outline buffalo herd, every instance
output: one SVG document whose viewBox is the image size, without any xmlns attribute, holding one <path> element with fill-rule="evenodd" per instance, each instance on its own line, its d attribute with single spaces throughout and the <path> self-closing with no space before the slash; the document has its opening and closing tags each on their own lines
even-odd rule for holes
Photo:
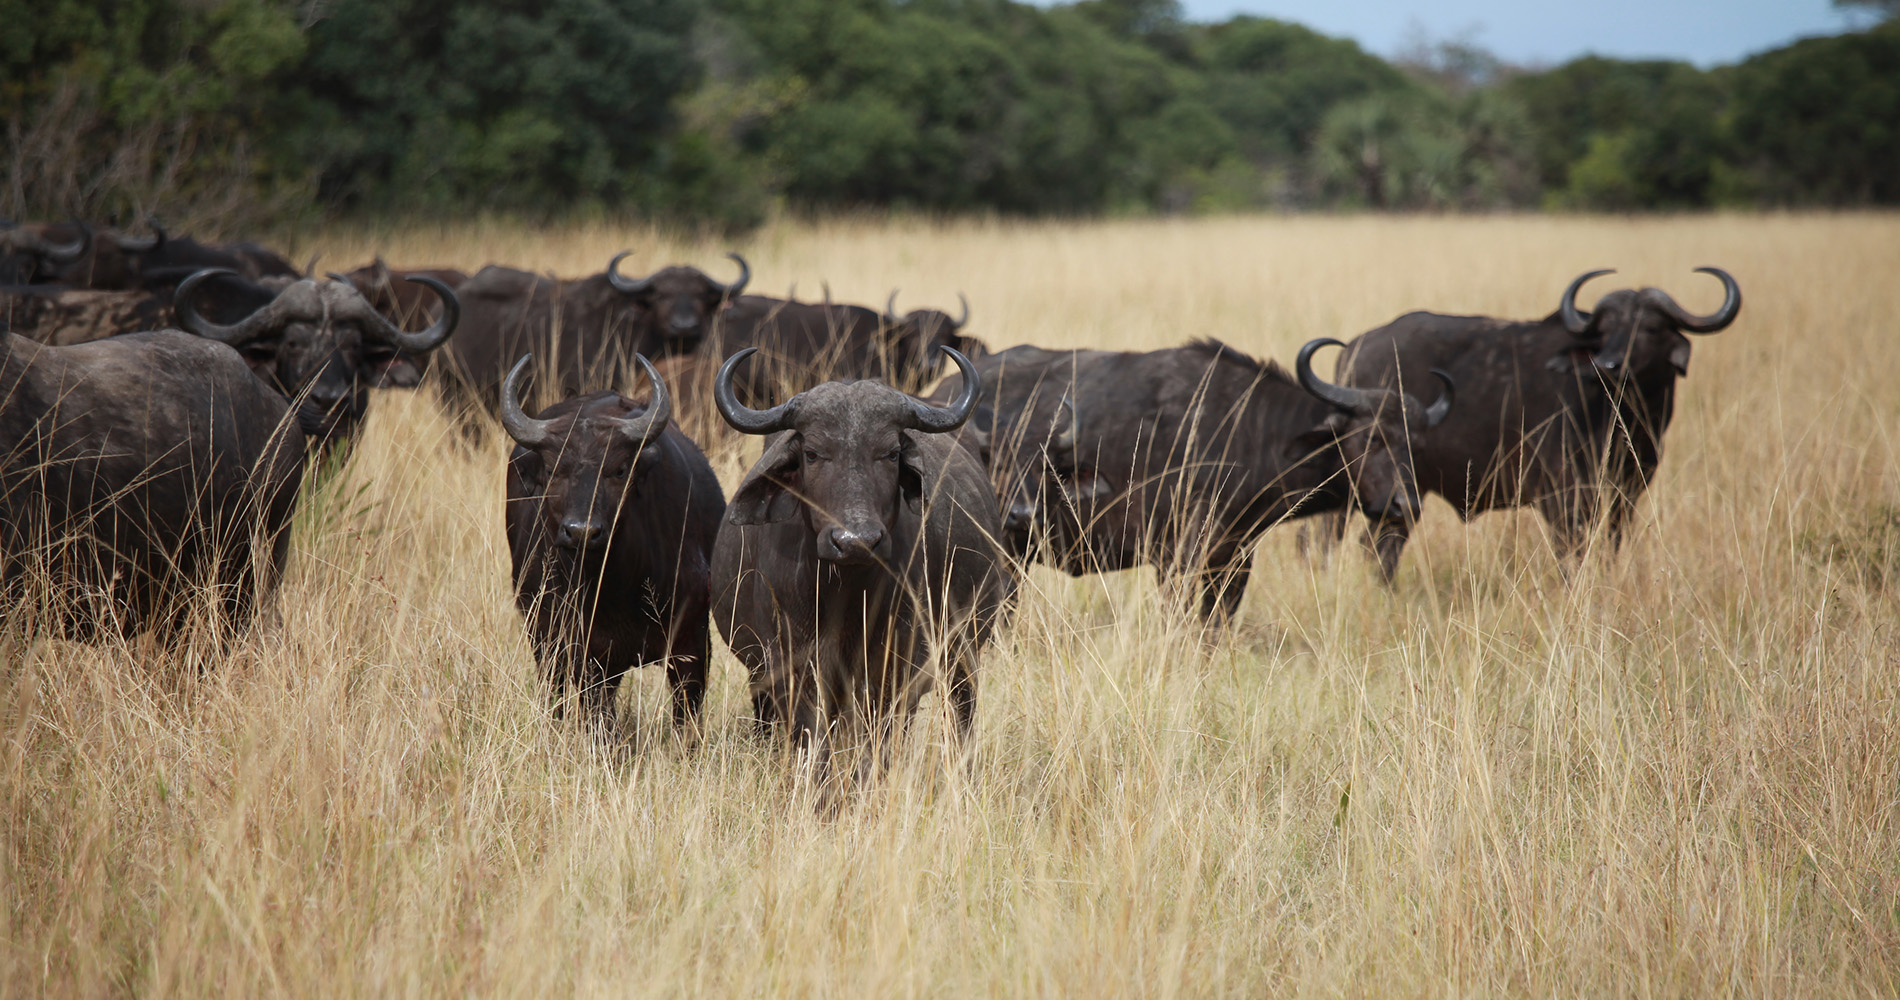
<svg viewBox="0 0 1900 1000">
<path fill-rule="evenodd" d="M 1566 561 L 1580 555 L 1595 529 L 1614 548 L 1656 469 L 1695 335 L 1732 325 L 1742 296 L 1728 272 L 1705 266 L 1726 292 L 1715 313 L 1696 316 L 1659 288 L 1610 291 L 1585 313 L 1575 298 L 1599 270 L 1578 276 L 1541 321 L 1412 312 L 1345 343 L 1323 336 L 1303 345 L 1290 371 L 1205 336 L 1151 352 L 988 348 L 966 332 L 971 310 L 879 308 L 748 294 L 753 270 L 741 256 L 729 284 L 687 265 L 631 277 L 618 254 L 593 276 L 569 280 L 493 265 L 474 273 L 371 265 L 321 276 L 255 244 L 203 244 L 159 228 L 0 223 L 0 614 L 31 617 L 69 639 L 150 631 L 169 639 L 193 621 L 241 630 L 279 577 L 307 458 L 348 446 L 377 388 L 413 388 L 428 380 L 473 433 L 494 417 L 512 440 L 504 518 L 517 600 L 553 707 L 609 729 L 620 679 L 634 665 L 663 665 L 678 728 L 698 731 L 716 629 L 748 672 L 754 720 L 822 753 L 847 731 L 887 747 L 927 692 L 939 690 L 957 734 L 973 723 L 981 653 L 1013 608 L 1019 575 L 1035 561 L 1075 576 L 1152 565 L 1169 594 L 1215 630 L 1237 613 L 1260 537 L 1277 523 L 1304 518 L 1303 551 L 1336 545 L 1355 511 L 1388 584 L 1428 493 L 1443 497 L 1462 518 L 1499 507 L 1535 507 Z M 710 399 L 723 432 L 762 437 L 762 454 L 728 497 L 681 417 L 685 401 Z M 1342 347 L 1331 380 L 1314 371 L 1316 354 Z M 530 383 L 559 401 L 531 412 L 522 395 Z M 644 380 L 646 401 L 620 394 Z"/>
</svg>

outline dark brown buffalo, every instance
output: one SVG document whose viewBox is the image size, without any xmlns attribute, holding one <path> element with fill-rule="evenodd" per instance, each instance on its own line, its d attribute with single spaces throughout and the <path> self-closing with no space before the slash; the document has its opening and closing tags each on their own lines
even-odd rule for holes
<svg viewBox="0 0 1900 1000">
<path fill-rule="evenodd" d="M 1049 537 L 1040 557 L 1075 575 L 1154 564 L 1166 580 L 1193 583 L 1202 617 L 1231 616 L 1245 591 L 1254 544 L 1273 523 L 1342 507 L 1352 499 L 1348 469 L 1359 482 L 1358 503 L 1386 515 L 1414 516 L 1419 503 L 1409 468 L 1408 441 L 1445 418 L 1453 402 L 1448 378 L 1431 406 L 1386 390 L 1350 389 L 1326 383 L 1310 370 L 1313 352 L 1334 341 L 1316 340 L 1301 348 L 1295 377 L 1211 339 L 1176 348 L 1140 353 L 1085 351 L 996 356 L 1007 389 L 989 400 L 998 417 L 989 436 L 993 478 L 1004 486 L 1040 476 L 1038 526 Z M 1054 442 L 1058 447 L 997 449 L 996 440 Z"/>
<path fill-rule="evenodd" d="M 91 250 L 91 231 L 85 227 L 32 224 L 21 225 L 0 219 L 0 286 L 15 286 L 59 282 L 58 276 L 66 269 L 87 259 Z"/>
<path fill-rule="evenodd" d="M 619 684 L 628 668 L 665 662 L 675 723 L 683 727 L 699 719 L 710 658 L 710 561 L 725 501 L 719 484 L 699 447 L 669 423 L 670 401 L 665 383 L 643 356 L 635 358 L 651 379 L 654 397 L 645 408 L 610 390 L 567 399 L 530 418 L 521 408 L 519 392 L 531 360 L 523 357 L 502 387 L 501 420 L 517 445 L 509 461 L 506 519 L 517 604 L 525 616 L 557 715 L 571 688 L 588 719 L 609 727 Z"/>
<path fill-rule="evenodd" d="M 1711 334 L 1730 326 L 1740 311 L 1741 295 L 1735 279 L 1716 267 L 1697 268 L 1720 279 L 1726 292 L 1723 305 L 1708 317 L 1690 314 L 1662 289 L 1618 290 L 1601 297 L 1593 313 L 1579 312 L 1574 299 L 1583 282 L 1609 271 L 1591 271 L 1575 279 L 1563 294 L 1557 311 L 1538 322 L 1414 312 L 1356 338 L 1341 361 L 1342 381 L 1364 387 L 1402 387 L 1429 368 L 1450 371 L 1467 397 L 1448 422 L 1414 441 L 1414 466 L 1420 490 L 1444 496 L 1463 519 L 1490 509 L 1532 505 L 1550 526 L 1560 557 L 1579 554 L 1599 516 L 1614 547 L 1619 542 L 1635 503 L 1649 483 L 1660 459 L 1662 437 L 1671 419 L 1677 378 L 1686 375 L 1692 346 L 1683 333 Z M 1409 535 L 1405 524 L 1379 524 L 1380 559 L 1394 561 Z"/>
<path fill-rule="evenodd" d="M 366 410 L 370 387 L 402 384 L 389 374 L 403 369 L 405 355 L 423 355 L 441 346 L 456 329 L 459 313 L 455 291 L 429 276 L 408 279 L 433 289 L 442 300 L 442 314 L 428 329 L 414 333 L 402 330 L 372 308 L 347 280 L 302 279 L 286 284 L 262 306 L 234 324 L 220 324 L 204 318 L 195 307 L 196 290 L 205 283 L 230 272 L 208 271 L 192 276 L 179 286 L 176 304 L 177 322 L 186 331 L 236 347 L 260 377 L 297 405 L 305 434 L 324 442 L 348 437 Z"/>
<path fill-rule="evenodd" d="M 0 333 L 0 580 L 9 614 L 30 610 L 38 582 L 49 586 L 57 616 L 80 638 L 108 631 L 128 635 L 149 627 L 168 634 L 187 622 L 200 594 L 225 628 L 242 627 L 279 575 L 302 468 L 302 442 L 283 399 L 259 382 L 232 349 L 175 331 L 158 331 L 68 347 L 51 347 Z"/>
<path fill-rule="evenodd" d="M 168 301 L 173 289 L 187 277 L 202 270 L 224 268 L 252 281 L 300 277 L 299 272 L 283 257 L 255 243 L 207 245 L 190 238 L 169 236 L 154 222 L 148 222 L 150 235 L 133 235 L 109 226 L 97 227 L 75 222 L 21 228 L 15 231 L 35 229 L 47 240 L 84 248 L 78 253 L 49 254 L 44 248 L 37 253 L 42 263 L 31 277 L 14 279 L 3 283 L 47 283 L 92 290 L 144 290 Z M 5 245 L 7 234 L 0 232 L 0 245 Z"/>
<path fill-rule="evenodd" d="M 722 415 L 742 433 L 775 435 L 734 494 L 718 537 L 714 558 L 714 619 L 749 672 L 755 715 L 763 723 L 789 722 L 799 742 L 818 741 L 821 765 L 835 726 L 868 725 L 875 745 L 888 746 L 926 692 L 941 684 L 961 732 L 968 732 L 975 713 L 979 654 L 1014 590 L 1008 560 L 998 551 L 995 505 L 982 467 L 949 437 L 975 410 L 981 384 L 970 361 L 952 350 L 951 357 L 968 378 L 968 388 L 947 407 L 934 406 L 874 381 L 826 382 L 766 411 L 748 408 L 734 396 L 732 372 L 754 352 L 744 350 L 726 361 L 713 387 Z"/>
<path fill-rule="evenodd" d="M 765 405 L 787 396 L 793 387 L 830 379 L 876 379 L 905 392 L 918 392 L 938 378 L 942 368 L 942 347 L 978 358 L 988 352 L 983 343 L 960 332 L 969 315 L 966 301 L 961 320 L 935 310 L 918 310 L 900 318 L 894 313 L 895 291 L 885 313 L 866 307 L 832 302 L 810 303 L 759 296 L 740 297 L 720 318 L 716 336 L 708 341 L 707 353 L 722 360 L 751 347 L 761 354 L 734 385 L 740 399 L 749 405 Z"/>
<path fill-rule="evenodd" d="M 588 385 L 623 386 L 636 377 L 635 354 L 657 357 L 695 350 L 724 304 L 739 296 L 750 278 L 749 265 L 736 254 L 729 254 L 741 267 L 739 280 L 723 286 L 695 268 L 674 266 L 637 280 L 618 274 L 618 265 L 628 254 L 616 254 L 605 273 L 567 282 L 506 267 L 487 266 L 458 287 L 467 319 L 444 361 L 451 362 L 453 389 L 492 408 L 498 405 L 500 384 L 515 359 L 527 353 L 538 357 L 535 374 L 545 380 L 551 372 L 563 395 L 577 395 Z"/>
<path fill-rule="evenodd" d="M 345 273 L 341 276 L 350 281 L 378 313 L 391 317 L 401 328 L 410 329 L 425 327 L 437 318 L 439 299 L 425 290 L 426 286 L 407 280 L 414 277 L 429 277 L 452 289 L 458 289 L 470 277 L 464 271 L 448 268 L 392 269 L 379 256 L 370 264 Z"/>
</svg>

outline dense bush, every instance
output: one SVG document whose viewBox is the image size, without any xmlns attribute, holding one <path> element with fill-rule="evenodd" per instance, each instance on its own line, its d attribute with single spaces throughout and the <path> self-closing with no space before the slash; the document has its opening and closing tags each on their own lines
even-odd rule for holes
<svg viewBox="0 0 1900 1000">
<path fill-rule="evenodd" d="M 798 212 L 869 206 L 1027 214 L 1214 210 L 1259 207 L 1675 209 L 1746 203 L 1851 205 L 1900 201 L 1900 24 L 1806 41 L 1707 73 L 1685 63 L 1584 58 L 1544 72 L 1516 72 L 1468 45 L 1393 63 L 1293 24 L 1247 16 L 1208 26 L 1183 22 L 1173 0 L 1092 0 L 1048 8 L 997 0 L 0 0 L 0 120 L 6 134 L 0 213 L 39 216 L 161 210 L 171 219 L 234 228 L 301 212 L 422 215 L 475 208 L 533 214 L 628 213 L 745 227 L 780 205 Z"/>
</svg>

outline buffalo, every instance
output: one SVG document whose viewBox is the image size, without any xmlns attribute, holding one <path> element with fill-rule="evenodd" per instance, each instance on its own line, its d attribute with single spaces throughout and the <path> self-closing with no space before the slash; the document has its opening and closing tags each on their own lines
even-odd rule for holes
<svg viewBox="0 0 1900 1000">
<path fill-rule="evenodd" d="M 429 293 L 424 285 L 407 280 L 414 277 L 430 277 L 452 289 L 458 289 L 469 277 L 465 272 L 449 268 L 391 269 L 379 256 L 370 264 L 345 273 L 341 276 L 353 285 L 377 312 L 390 317 L 400 328 L 409 329 L 433 322 L 439 299 Z"/>
<path fill-rule="evenodd" d="M 155 221 L 147 220 L 151 235 L 135 236 L 111 227 L 96 227 L 77 222 L 24 227 L 0 231 L 0 246 L 9 247 L 21 242 L 39 247 L 33 252 L 39 263 L 29 275 L 5 274 L 6 268 L 0 265 L 0 284 L 42 283 L 97 290 L 143 290 L 169 301 L 172 290 L 188 276 L 206 269 L 224 268 L 253 281 L 299 278 L 298 270 L 280 255 L 254 243 L 204 244 L 190 238 L 169 236 Z M 18 254 L 0 259 L 23 260 Z"/>
<path fill-rule="evenodd" d="M 714 549 L 714 620 L 750 675 L 754 715 L 763 724 L 789 724 L 797 741 L 817 745 L 822 768 L 836 727 L 867 723 L 874 745 L 886 748 L 926 692 L 941 684 L 961 735 L 971 729 L 976 705 L 979 654 L 1014 592 L 1010 563 L 998 550 L 999 523 L 984 469 L 949 436 L 975 412 L 982 385 L 971 361 L 952 349 L 947 352 L 965 376 L 965 389 L 947 406 L 935 406 L 875 381 L 825 382 L 767 410 L 749 408 L 735 396 L 732 374 L 755 351 L 747 349 L 726 360 L 714 383 L 715 400 L 724 419 L 744 434 L 775 435 L 733 494 Z"/>
<path fill-rule="evenodd" d="M 1414 516 L 1419 502 L 1410 471 L 1409 443 L 1452 411 L 1451 378 L 1440 372 L 1441 393 L 1431 405 L 1386 389 L 1357 389 L 1329 384 L 1312 372 L 1311 357 L 1331 340 L 1316 340 L 1302 347 L 1294 376 L 1209 338 L 1155 352 L 1007 352 L 994 358 L 1004 387 L 987 400 L 997 413 L 987 442 L 993 476 L 1012 508 L 1033 494 L 1039 502 L 1035 527 L 1047 536 L 1041 557 L 1073 575 L 1155 565 L 1166 583 L 1191 582 L 1202 620 L 1225 619 L 1236 611 L 1248 580 L 1253 549 L 1262 532 L 1279 521 L 1341 508 L 1353 500 L 1382 516 Z"/>
<path fill-rule="evenodd" d="M 1722 281 L 1723 304 L 1709 316 L 1691 314 L 1662 289 L 1620 290 L 1603 295 L 1592 313 L 1580 312 L 1574 300 L 1583 283 L 1612 271 L 1587 271 L 1566 287 L 1556 311 L 1540 321 L 1512 321 L 1413 312 L 1355 338 L 1340 362 L 1341 381 L 1353 386 L 1400 389 L 1428 368 L 1449 371 L 1468 395 L 1452 419 L 1414 442 L 1413 467 L 1420 491 L 1442 495 L 1464 519 L 1486 510 L 1530 505 L 1547 521 L 1559 556 L 1567 561 L 1580 553 L 1599 517 L 1613 548 L 1618 545 L 1637 500 L 1648 485 L 1660 460 L 1662 438 L 1672 418 L 1677 379 L 1687 374 L 1692 344 L 1683 333 L 1710 334 L 1727 328 L 1739 314 L 1742 293 L 1733 277 L 1717 267 L 1698 268 Z M 1406 523 L 1377 522 L 1379 557 L 1394 561 L 1409 536 Z M 1333 524 L 1333 539 L 1343 530 L 1343 519 Z"/>
<path fill-rule="evenodd" d="M 180 628 L 207 587 L 214 616 L 229 629 L 243 626 L 280 575 L 304 460 L 301 441 L 284 400 L 257 380 L 232 349 L 177 331 L 158 331 L 59 348 L 0 333 L 0 575 L 13 608 L 28 592 L 24 583 L 42 572 L 73 635 L 89 638 L 110 630 L 126 636 L 149 627 L 168 637 Z"/>
<path fill-rule="evenodd" d="M 539 663 L 558 714 L 571 688 L 587 718 L 603 728 L 611 725 L 619 682 L 629 667 L 665 662 L 675 724 L 683 728 L 699 720 L 710 656 L 711 557 L 725 503 L 719 483 L 699 447 L 670 423 L 671 405 L 665 382 L 643 356 L 635 357 L 654 387 L 651 402 L 644 408 L 611 390 L 560 401 L 532 418 L 522 409 L 519 391 L 531 359 L 521 358 L 501 387 L 501 420 L 516 444 L 508 465 L 506 519 L 517 604 L 527 619 Z"/>
<path fill-rule="evenodd" d="M 86 260 L 91 251 L 92 233 L 88 228 L 69 225 L 51 226 L 40 224 L 20 225 L 0 220 L 0 286 L 14 286 L 60 282 L 60 277 L 66 269 Z"/>
<path fill-rule="evenodd" d="M 884 313 L 867 307 L 830 302 L 809 303 L 758 296 L 739 297 L 719 320 L 716 337 L 707 344 L 713 356 L 723 359 L 752 347 L 762 354 L 735 386 L 741 400 L 755 406 L 777 399 L 785 387 L 830 379 L 876 379 L 905 392 L 918 392 L 938 378 L 943 360 L 939 348 L 949 348 L 974 358 L 988 353 L 982 342 L 961 333 L 970 316 L 966 299 L 959 320 L 937 310 L 916 310 L 902 317 L 896 315 L 894 291 Z"/>
<path fill-rule="evenodd" d="M 741 267 L 740 277 L 730 285 L 720 284 L 695 268 L 674 266 L 637 280 L 620 274 L 617 267 L 627 252 L 614 256 L 605 273 L 568 282 L 491 264 L 458 286 L 468 318 L 466 328 L 448 351 L 456 389 L 492 408 L 498 403 L 498 389 L 513 359 L 525 354 L 537 355 L 542 374 L 555 374 L 563 395 L 578 395 L 587 384 L 621 385 L 637 375 L 633 360 L 637 353 L 656 357 L 695 350 L 724 304 L 739 296 L 750 279 L 750 267 L 738 254 L 729 254 Z"/>
<path fill-rule="evenodd" d="M 441 299 L 442 313 L 431 326 L 420 332 L 404 331 L 373 309 L 347 280 L 302 279 L 285 285 L 253 312 L 227 325 L 205 319 L 196 308 L 195 295 L 204 283 L 218 277 L 233 278 L 229 271 L 213 270 L 196 273 L 179 286 L 175 306 L 178 323 L 184 330 L 236 348 L 262 379 L 299 405 L 299 420 L 308 435 L 324 442 L 348 437 L 364 414 L 371 386 L 403 384 L 402 371 L 415 368 L 412 359 L 439 348 L 455 330 L 460 316 L 456 293 L 437 279 L 419 275 L 408 280 L 430 287 Z"/>
</svg>

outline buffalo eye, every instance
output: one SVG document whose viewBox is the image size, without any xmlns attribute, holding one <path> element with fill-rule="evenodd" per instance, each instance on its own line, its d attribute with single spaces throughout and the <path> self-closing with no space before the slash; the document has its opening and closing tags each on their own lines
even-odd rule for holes
<svg viewBox="0 0 1900 1000">
<path fill-rule="evenodd" d="M 277 353 L 275 347 L 265 346 L 247 346 L 244 350 L 244 355 L 247 360 L 255 362 L 268 362 L 274 360 Z"/>
<path fill-rule="evenodd" d="M 803 453 L 803 459 L 807 464 L 816 463 L 821 461 L 821 457 L 814 449 L 806 448 Z"/>
<path fill-rule="evenodd" d="M 896 462 L 900 460 L 902 455 L 902 449 L 900 445 L 899 447 L 893 449 L 887 454 L 883 456 L 883 460 L 889 462 Z"/>
</svg>

